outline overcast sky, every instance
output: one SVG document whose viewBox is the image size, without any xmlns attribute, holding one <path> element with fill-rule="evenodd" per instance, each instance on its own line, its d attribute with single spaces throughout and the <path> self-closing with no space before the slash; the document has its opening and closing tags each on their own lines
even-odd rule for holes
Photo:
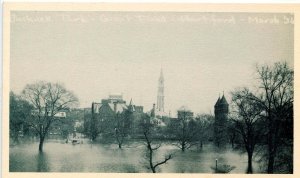
<svg viewBox="0 0 300 178">
<path fill-rule="evenodd" d="M 237 87 L 251 85 L 256 64 L 272 63 L 279 61 L 286 61 L 293 67 L 294 29 L 292 14 L 218 13 L 179 13 L 162 12 L 158 13 L 146 12 L 32 12 L 12 12 L 11 25 L 11 36 L 10 87 L 15 93 L 20 93 L 26 84 L 41 80 L 63 83 L 67 89 L 72 90 L 78 97 L 80 101 L 80 107 L 90 107 L 91 102 L 107 98 L 110 93 L 123 93 L 124 98 L 128 103 L 131 97 L 136 105 L 143 105 L 147 112 L 156 101 L 159 74 L 162 67 L 165 80 L 165 110 L 173 113 L 184 104 L 196 113 L 213 113 L 213 107 L 219 95 L 224 91 L 226 97 L 230 98 L 229 93 Z"/>
</svg>

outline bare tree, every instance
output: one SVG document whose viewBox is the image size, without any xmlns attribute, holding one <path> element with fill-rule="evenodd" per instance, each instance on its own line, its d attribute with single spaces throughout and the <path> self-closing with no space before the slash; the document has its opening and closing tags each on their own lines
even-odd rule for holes
<svg viewBox="0 0 300 178">
<path fill-rule="evenodd" d="M 254 151 L 256 145 L 259 141 L 262 136 L 264 131 L 261 116 L 262 112 L 263 112 L 262 108 L 259 103 L 256 102 L 248 99 L 252 94 L 249 90 L 245 88 L 245 89 L 239 91 L 239 90 L 232 93 L 233 108 L 235 109 L 233 112 L 233 118 L 232 118 L 235 124 L 235 129 L 241 136 L 243 140 L 243 144 L 245 149 L 246 149 L 248 156 L 248 164 L 247 173 L 253 173 L 252 164 L 252 159 Z"/>
<path fill-rule="evenodd" d="M 206 114 L 198 114 L 195 118 L 194 120 L 191 120 L 192 124 L 190 125 L 195 125 L 196 127 L 195 126 L 196 137 L 193 139 L 198 142 L 199 142 L 198 144 L 202 150 L 204 142 L 209 140 L 209 139 L 213 137 L 213 121 L 214 117 L 212 115 Z"/>
<path fill-rule="evenodd" d="M 227 127 L 228 137 L 231 144 L 232 149 L 235 149 L 235 145 L 239 140 L 239 135 L 236 129 L 236 127 L 235 122 L 231 119 L 229 119 L 227 123 Z"/>
<path fill-rule="evenodd" d="M 264 117 L 266 121 L 266 126 L 268 130 L 267 136 L 268 152 L 268 164 L 267 173 L 274 173 L 274 165 L 277 152 L 279 147 L 285 140 L 280 138 L 283 136 L 281 135 L 284 123 L 290 122 L 289 123 L 293 124 L 293 104 L 294 98 L 293 94 L 294 90 L 293 87 L 294 78 L 294 74 L 293 70 L 288 67 L 287 63 L 275 63 L 275 66 L 257 66 L 257 70 L 259 85 L 259 89 L 256 95 L 252 95 L 248 98 L 260 104 L 264 111 Z M 289 146 L 293 148 L 293 141 L 289 141 Z"/>
<path fill-rule="evenodd" d="M 153 158 L 154 151 L 158 150 L 161 146 L 161 144 L 154 146 L 153 146 L 151 141 L 150 140 L 148 136 L 148 133 L 146 132 L 144 132 L 145 140 L 146 138 L 147 148 L 149 152 L 149 164 L 151 169 L 153 173 L 156 173 L 156 168 L 161 165 L 167 163 L 167 161 L 171 159 L 172 157 L 172 155 L 170 154 L 167 156 L 166 156 L 164 160 L 156 163 L 154 163 Z"/>
<path fill-rule="evenodd" d="M 161 165 L 167 163 L 167 161 L 171 159 L 172 158 L 172 154 L 167 155 L 163 161 L 155 162 L 153 159 L 156 150 L 157 151 L 161 146 L 161 144 L 154 144 L 151 137 L 151 132 L 152 132 L 157 129 L 155 128 L 157 127 L 155 123 L 151 122 L 151 120 L 149 116 L 145 115 L 144 116 L 142 123 L 140 125 L 143 130 L 144 137 L 146 142 L 147 151 L 146 158 L 148 159 L 150 168 L 154 174 L 155 173 L 157 172 L 157 168 Z"/>
<path fill-rule="evenodd" d="M 67 90 L 61 85 L 56 83 L 52 83 L 46 82 L 41 81 L 33 84 L 29 84 L 25 86 L 24 90 L 22 92 L 22 97 L 34 106 L 34 112 L 32 113 L 32 117 L 28 121 L 31 127 L 33 127 L 38 134 L 40 138 L 39 145 L 39 151 L 43 151 L 43 144 L 46 136 L 52 123 L 57 119 L 55 116 L 58 112 L 63 111 L 71 107 L 75 106 L 78 102 L 77 97 L 71 92 Z"/>
<path fill-rule="evenodd" d="M 197 134 L 198 132 L 196 123 L 192 116 L 192 112 L 191 112 L 187 110 L 182 110 L 184 111 L 178 111 L 178 118 L 174 119 L 169 123 L 168 128 L 168 132 L 169 132 L 171 136 L 169 136 L 173 139 L 177 140 L 175 144 L 174 145 L 180 148 L 183 153 L 186 149 L 188 149 L 194 145 L 198 144 L 197 139 Z"/>
<path fill-rule="evenodd" d="M 126 138 L 129 134 L 130 133 L 131 125 L 132 122 L 131 117 L 132 113 L 129 111 L 125 111 L 122 113 L 116 113 L 115 118 L 115 135 L 118 145 L 118 146 L 121 150 L 123 143 L 124 143 Z"/>
</svg>

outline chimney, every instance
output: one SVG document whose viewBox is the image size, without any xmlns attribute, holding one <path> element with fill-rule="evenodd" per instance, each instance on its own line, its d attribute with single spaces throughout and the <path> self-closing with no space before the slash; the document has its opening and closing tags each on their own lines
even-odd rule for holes
<svg viewBox="0 0 300 178">
<path fill-rule="evenodd" d="M 93 115 L 94 113 L 94 102 L 92 102 L 92 106 L 91 109 Z"/>
<path fill-rule="evenodd" d="M 151 117 L 155 117 L 155 102 L 153 105 L 153 108 L 151 112 Z"/>
<path fill-rule="evenodd" d="M 117 102 L 112 103 L 114 104 L 114 111 L 116 114 L 117 108 Z"/>
</svg>

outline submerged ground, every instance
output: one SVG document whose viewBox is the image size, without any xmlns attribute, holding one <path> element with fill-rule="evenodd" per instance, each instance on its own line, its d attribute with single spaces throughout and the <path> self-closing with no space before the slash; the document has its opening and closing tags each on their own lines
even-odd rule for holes
<svg viewBox="0 0 300 178">
<path fill-rule="evenodd" d="M 11 172 L 97 172 L 118 173 L 151 172 L 148 168 L 148 163 L 145 150 L 145 146 L 142 141 L 131 142 L 127 144 L 121 149 L 118 148 L 116 144 L 91 144 L 86 140 L 81 144 L 72 145 L 71 143 L 67 143 L 63 140 L 48 140 L 45 144 L 43 153 L 38 153 L 38 143 L 24 143 L 16 145 L 10 147 L 9 154 L 9 168 Z M 193 149 L 181 152 L 179 148 L 171 144 L 164 144 L 157 152 L 155 155 L 155 160 L 162 160 L 166 154 L 172 153 L 174 156 L 168 163 L 160 166 L 159 172 L 164 173 L 214 173 L 215 161 L 218 158 L 218 165 L 221 166 L 225 164 L 236 167 L 229 173 L 245 173 L 247 168 L 247 155 L 239 152 L 240 151 L 234 151 L 230 148 L 223 150 L 216 149 L 212 144 L 205 144 L 202 150 Z M 260 172 L 258 165 L 254 160 L 254 172 Z"/>
</svg>

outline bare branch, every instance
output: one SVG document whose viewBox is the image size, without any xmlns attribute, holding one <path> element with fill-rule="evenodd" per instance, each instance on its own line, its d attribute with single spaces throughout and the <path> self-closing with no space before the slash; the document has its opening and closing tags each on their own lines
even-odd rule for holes
<svg viewBox="0 0 300 178">
<path fill-rule="evenodd" d="M 168 163 L 166 162 L 172 158 L 172 155 L 167 155 L 169 156 L 165 158 L 165 160 L 154 165 L 154 169 L 158 166 L 162 164 Z"/>
</svg>

